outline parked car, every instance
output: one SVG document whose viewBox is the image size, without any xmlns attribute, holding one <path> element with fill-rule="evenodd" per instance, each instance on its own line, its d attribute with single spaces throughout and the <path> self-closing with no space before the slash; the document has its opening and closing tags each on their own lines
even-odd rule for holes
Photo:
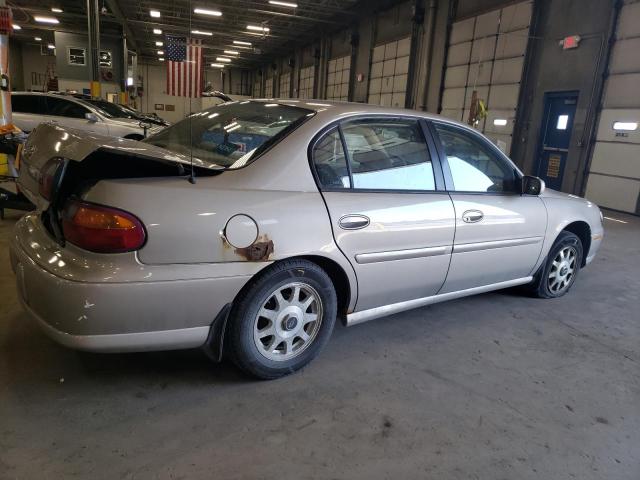
<svg viewBox="0 0 640 480">
<path fill-rule="evenodd" d="M 31 134 L 23 152 L 19 186 L 39 208 L 18 222 L 11 244 L 11 257 L 23 306 L 52 338 L 65 346 L 94 351 L 136 351 L 201 347 L 218 360 L 224 347 L 243 370 L 262 378 L 274 378 L 293 372 L 310 362 L 328 341 L 337 317 L 349 326 L 424 305 L 523 284 L 538 298 L 558 298 L 570 290 L 580 269 L 592 261 L 604 237 L 600 208 L 583 198 L 548 190 L 541 179 L 524 175 L 496 146 L 470 127 L 426 113 L 356 104 L 298 100 L 229 102 L 206 110 L 140 143 L 84 136 L 70 129 L 42 124 Z"/>
<path fill-rule="evenodd" d="M 25 132 L 30 132 L 39 124 L 43 122 L 52 122 L 64 127 L 79 129 L 90 133 L 139 140 L 144 138 L 145 130 L 138 119 L 117 118 L 104 110 L 82 99 L 53 93 L 23 92 L 12 92 L 11 96 L 13 123 Z M 153 126 L 147 129 L 148 135 L 158 132 L 163 127 Z"/>
<path fill-rule="evenodd" d="M 97 108 L 106 112 L 115 118 L 123 118 L 135 120 L 139 122 L 144 122 L 153 125 L 159 125 L 165 127 L 171 124 L 156 114 L 146 114 L 139 112 L 131 107 L 110 102 L 100 99 L 87 99 L 84 100 Z"/>
</svg>

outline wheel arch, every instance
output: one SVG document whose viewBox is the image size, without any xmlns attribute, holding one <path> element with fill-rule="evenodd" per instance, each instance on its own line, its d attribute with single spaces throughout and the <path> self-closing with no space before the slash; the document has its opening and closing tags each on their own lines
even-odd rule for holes
<svg viewBox="0 0 640 480">
<path fill-rule="evenodd" d="M 574 221 L 566 225 L 562 230 L 570 232 L 576 235 L 580 240 L 582 244 L 583 248 L 583 257 L 581 261 L 581 267 L 584 267 L 586 264 L 586 259 L 588 255 L 590 249 L 591 243 L 591 229 L 588 223 L 584 221 L 580 220 L 578 221 Z"/>
</svg>

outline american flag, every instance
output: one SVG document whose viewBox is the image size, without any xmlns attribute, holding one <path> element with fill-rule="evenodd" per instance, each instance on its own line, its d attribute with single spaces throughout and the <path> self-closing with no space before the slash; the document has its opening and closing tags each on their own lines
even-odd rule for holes
<svg viewBox="0 0 640 480">
<path fill-rule="evenodd" d="M 193 97 L 197 98 L 201 96 L 203 79 L 202 58 L 202 41 L 200 40 L 176 36 L 167 36 L 166 40 L 167 88 L 167 94 L 176 96 Z"/>
</svg>

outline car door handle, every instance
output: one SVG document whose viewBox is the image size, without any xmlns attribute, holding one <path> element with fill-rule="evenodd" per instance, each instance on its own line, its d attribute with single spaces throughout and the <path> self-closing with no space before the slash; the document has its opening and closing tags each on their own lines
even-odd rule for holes
<svg viewBox="0 0 640 480">
<path fill-rule="evenodd" d="M 478 222 L 482 220 L 484 216 L 483 212 L 482 212 L 478 210 L 467 210 L 462 214 L 462 218 L 465 223 L 474 223 Z"/>
<path fill-rule="evenodd" d="M 341 228 L 347 230 L 354 230 L 361 229 L 366 227 L 370 224 L 370 220 L 368 216 L 357 214 L 349 214 L 341 217 L 338 223 Z"/>
</svg>

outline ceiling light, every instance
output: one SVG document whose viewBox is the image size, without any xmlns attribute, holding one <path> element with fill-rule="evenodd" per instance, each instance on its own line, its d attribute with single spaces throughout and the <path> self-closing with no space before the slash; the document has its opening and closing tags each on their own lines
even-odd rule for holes
<svg viewBox="0 0 640 480">
<path fill-rule="evenodd" d="M 247 27 L 246 27 L 248 30 L 264 32 L 268 32 L 271 30 L 267 27 L 258 26 L 252 25 L 247 25 Z"/>
<path fill-rule="evenodd" d="M 211 66 L 217 68 L 224 68 L 225 65 L 224 64 L 216 63 L 212 63 Z"/>
<path fill-rule="evenodd" d="M 162 34 L 162 30 L 160 29 L 153 29 L 153 33 L 157 35 L 161 35 Z"/>
<path fill-rule="evenodd" d="M 274 5 L 287 7 L 296 8 L 298 7 L 298 5 L 294 3 L 279 1 L 273 0 L 269 0 L 269 2 L 267 3 Z"/>
<path fill-rule="evenodd" d="M 160 18 L 161 16 L 161 15 L 160 11 L 154 10 L 150 10 L 150 16 L 154 18 Z"/>
<path fill-rule="evenodd" d="M 250 46 L 252 45 L 252 43 L 244 41 L 239 41 L 235 40 L 234 39 L 233 44 L 237 45 Z"/>
<path fill-rule="evenodd" d="M 47 48 L 52 50 L 55 49 L 55 45 L 53 44 L 49 44 L 48 43 Z"/>
<path fill-rule="evenodd" d="M 613 125 L 613 129 L 617 131 L 635 131 L 638 127 L 638 123 L 636 122 L 626 122 L 616 121 Z"/>
<path fill-rule="evenodd" d="M 164 57 L 159 57 L 158 60 L 160 61 L 164 61 L 165 60 Z"/>
<path fill-rule="evenodd" d="M 127 86 L 131 86 L 135 83 L 134 82 L 132 77 L 127 77 L 127 81 L 126 82 Z"/>
<path fill-rule="evenodd" d="M 154 43 L 156 44 L 155 45 L 159 47 L 162 47 L 163 46 L 163 42 L 158 41 Z"/>
<path fill-rule="evenodd" d="M 53 17 L 39 16 L 35 16 L 34 19 L 36 22 L 43 23 L 55 24 L 59 24 L 59 20 L 57 18 Z"/>
<path fill-rule="evenodd" d="M 162 55 L 164 55 L 164 51 L 160 50 L 159 51 L 158 49 L 157 54 L 161 56 Z"/>
<path fill-rule="evenodd" d="M 507 121 L 508 120 L 504 119 L 497 118 L 493 120 L 493 125 L 496 126 L 505 126 L 507 125 Z"/>
<path fill-rule="evenodd" d="M 20 26 L 16 24 L 12 24 L 12 28 L 15 30 L 21 30 L 21 27 Z"/>
<path fill-rule="evenodd" d="M 197 35 L 202 35 L 211 36 L 213 35 L 212 32 L 195 30 L 192 30 L 191 33 Z"/>
<path fill-rule="evenodd" d="M 219 10 L 214 10 L 199 8 L 195 8 L 193 13 L 212 16 L 216 16 L 218 17 L 222 16 L 222 12 L 218 11 Z"/>
<path fill-rule="evenodd" d="M 52 12 L 57 13 L 63 13 L 63 10 L 60 8 L 56 7 L 52 7 L 51 10 Z"/>
<path fill-rule="evenodd" d="M 239 55 L 239 52 L 234 50 L 224 50 L 224 52 L 223 53 L 231 55 Z"/>
<path fill-rule="evenodd" d="M 216 57 L 216 61 L 218 62 L 222 62 L 227 63 L 231 62 L 231 59 L 224 57 Z"/>
<path fill-rule="evenodd" d="M 40 37 L 34 37 L 34 40 L 40 42 L 38 41 L 42 41 L 42 38 Z"/>
</svg>

